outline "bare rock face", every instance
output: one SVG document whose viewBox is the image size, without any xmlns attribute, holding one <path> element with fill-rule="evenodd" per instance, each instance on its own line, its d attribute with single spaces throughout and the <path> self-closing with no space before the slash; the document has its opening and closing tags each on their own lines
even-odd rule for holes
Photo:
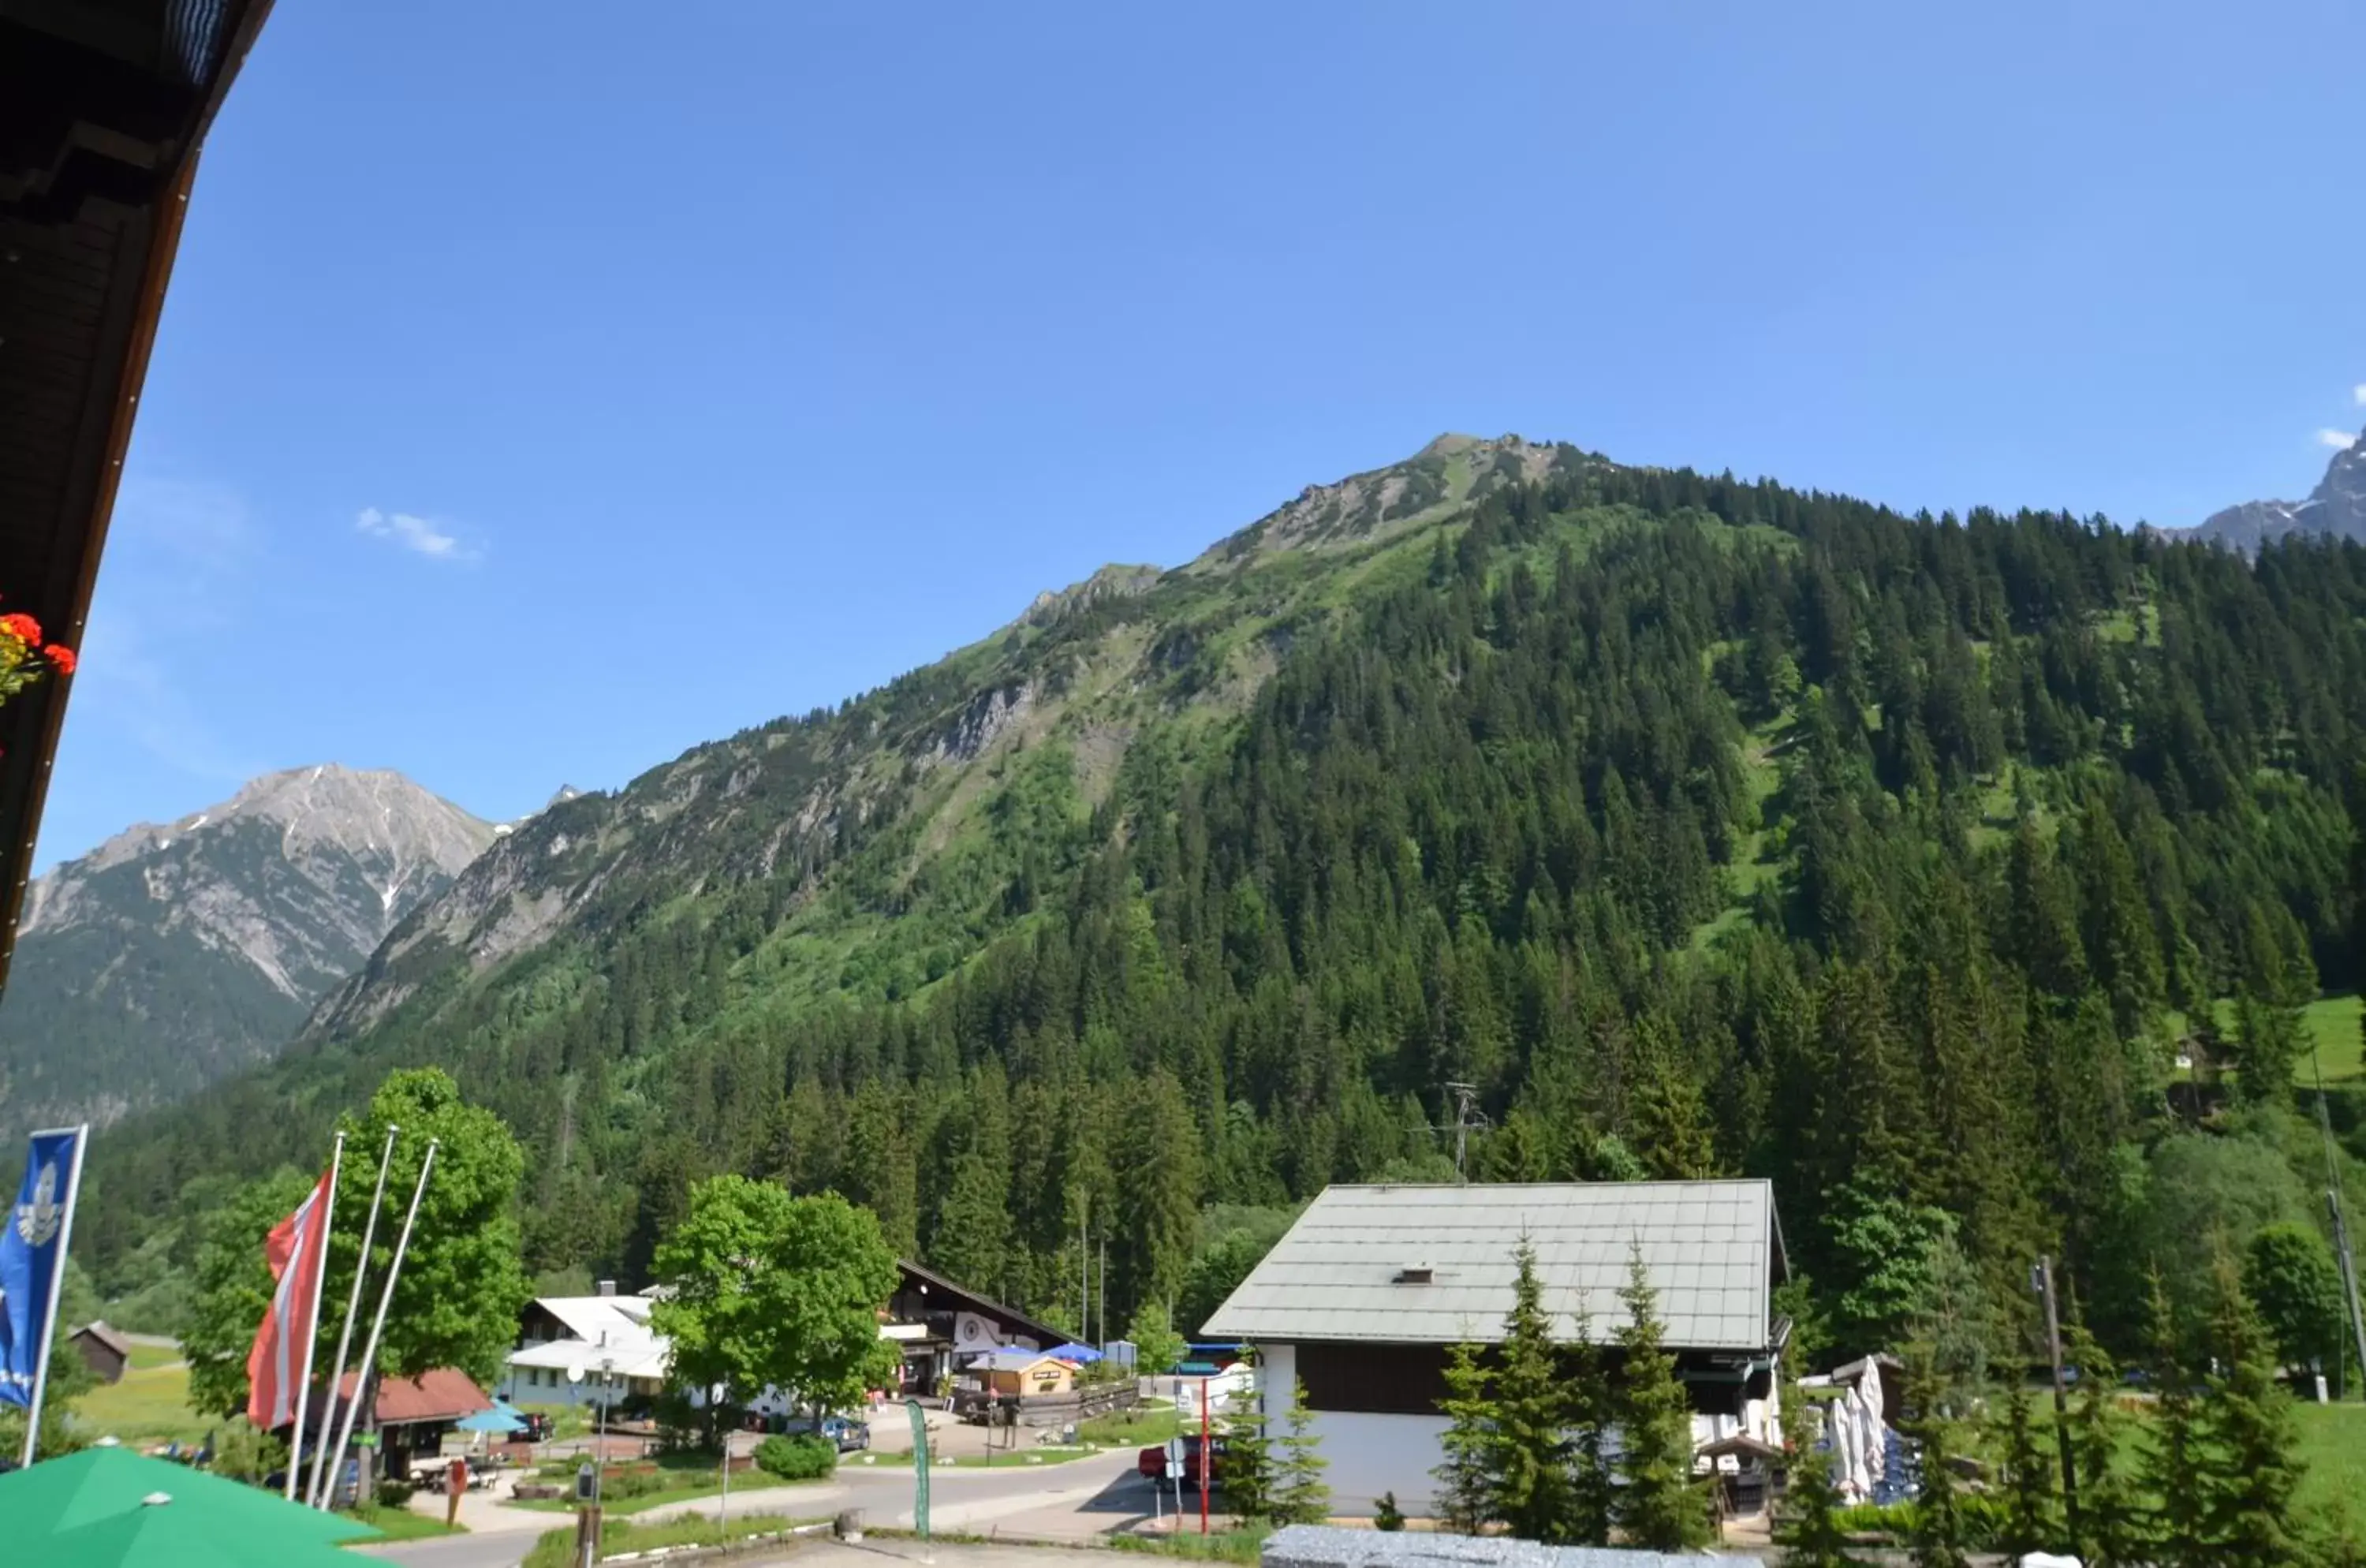
<svg viewBox="0 0 2366 1568">
<path fill-rule="evenodd" d="M 2292 533 L 2320 534 L 2366 543 L 2366 431 L 2331 459 L 2325 475 L 2308 499 L 2300 502 L 2265 501 L 2245 502 L 2220 511 L 2185 536 L 2252 555 L 2264 544 Z"/>
<path fill-rule="evenodd" d="M 493 828 L 397 773 L 324 765 L 263 776 L 225 802 L 171 824 L 137 826 L 34 882 L 28 890 L 8 987 L 0 1005 L 0 1133 L 61 1120 L 109 1121 L 130 1110 L 188 1092 L 285 1044 L 322 994 L 361 964 L 411 909 L 441 890 L 492 840 Z"/>
</svg>

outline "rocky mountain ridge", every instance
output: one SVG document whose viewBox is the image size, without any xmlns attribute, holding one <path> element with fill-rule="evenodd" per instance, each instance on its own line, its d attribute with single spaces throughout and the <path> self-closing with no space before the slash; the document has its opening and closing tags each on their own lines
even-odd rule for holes
<svg viewBox="0 0 2366 1568">
<path fill-rule="evenodd" d="M 2293 533 L 2322 534 L 2366 543 L 2366 431 L 2331 458 L 2322 479 L 2304 501 L 2257 501 L 2239 503 L 2214 513 L 2195 528 L 2180 534 L 2251 554 L 2266 543 Z"/>
<path fill-rule="evenodd" d="M 8 988 L 0 1006 L 0 1124 L 85 1115 L 97 1122 L 190 1090 L 281 1045 L 324 991 L 364 960 L 404 916 L 438 892 L 493 840 L 494 828 L 397 773 L 322 764 L 255 778 L 228 800 L 168 824 L 139 824 L 37 879 L 28 889 Z"/>
</svg>

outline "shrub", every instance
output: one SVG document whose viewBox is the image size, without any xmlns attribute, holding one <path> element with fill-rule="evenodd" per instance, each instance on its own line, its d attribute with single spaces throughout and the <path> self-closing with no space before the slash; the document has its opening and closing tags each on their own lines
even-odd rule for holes
<svg viewBox="0 0 2366 1568">
<path fill-rule="evenodd" d="M 408 1480 L 383 1478 L 377 1482 L 375 1488 L 376 1501 L 380 1507 L 398 1510 L 407 1508 L 413 1488 Z"/>
<path fill-rule="evenodd" d="M 757 1446 L 753 1457 L 758 1467 L 779 1479 L 794 1481 L 826 1478 L 833 1473 L 839 1458 L 835 1445 L 818 1436 L 806 1435 L 768 1437 Z"/>
<path fill-rule="evenodd" d="M 1405 1519 L 1391 1490 L 1383 1494 L 1379 1499 L 1374 1517 L 1374 1526 L 1377 1530 L 1387 1532 L 1403 1531 Z"/>
</svg>

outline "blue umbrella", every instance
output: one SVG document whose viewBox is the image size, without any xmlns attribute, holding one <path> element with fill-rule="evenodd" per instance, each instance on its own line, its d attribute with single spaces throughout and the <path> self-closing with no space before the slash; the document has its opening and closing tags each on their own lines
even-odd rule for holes
<svg viewBox="0 0 2366 1568">
<path fill-rule="evenodd" d="M 498 1406 L 466 1417 L 455 1424 L 457 1430 L 475 1433 L 511 1434 L 525 1429 L 525 1421 L 513 1411 L 506 1411 Z"/>
<path fill-rule="evenodd" d="M 1043 1354 L 1054 1359 L 1076 1363 L 1089 1363 L 1103 1359 L 1102 1352 L 1078 1343 L 1071 1342 L 1055 1347 Z"/>
</svg>

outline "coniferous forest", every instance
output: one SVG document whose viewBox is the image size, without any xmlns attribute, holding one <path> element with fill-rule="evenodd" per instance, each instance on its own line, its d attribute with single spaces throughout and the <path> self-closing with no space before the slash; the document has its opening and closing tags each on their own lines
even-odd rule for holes
<svg viewBox="0 0 2366 1568">
<path fill-rule="evenodd" d="M 1166 1303 L 1188 1333 L 1299 1202 L 1334 1180 L 1452 1179 L 1451 1082 L 1474 1085 L 1473 1180 L 1767 1175 L 1799 1283 L 1783 1305 L 1833 1352 L 1887 1346 L 1931 1314 L 2025 1325 L 2031 1260 L 2058 1258 L 2069 1311 L 2108 1348 L 2140 1354 L 2155 1270 L 2180 1313 L 2207 1314 L 2211 1256 L 2281 1222 L 2321 1235 L 2328 1159 L 2366 1211 L 2366 1104 L 2355 1027 L 2315 1030 L 2360 978 L 2366 744 L 2366 548 L 2293 540 L 2243 557 L 2058 513 L 1922 517 L 1768 483 L 1613 466 L 1562 448 L 1548 474 L 1482 485 L 1439 458 L 1405 466 L 1393 504 L 1314 547 L 1245 533 L 1188 569 L 1089 595 L 848 705 L 726 742 L 738 815 L 704 837 L 656 808 L 665 779 L 556 808 L 539 843 L 569 911 L 543 938 L 490 962 L 434 940 L 431 904 L 274 1066 L 115 1130 L 95 1155 L 86 1256 L 110 1294 L 162 1300 L 235 1179 L 316 1159 L 329 1123 L 396 1066 L 438 1062 L 512 1123 L 529 1150 L 524 1231 L 530 1271 L 640 1277 L 697 1179 L 733 1170 L 841 1192 L 878 1212 L 891 1242 L 962 1280 L 1073 1324 L 1082 1224 L 1108 1250 L 1109 1331 Z M 763 850 L 745 825 L 757 809 L 797 830 Z M 1027 713 L 974 749 L 979 711 Z M 2320 1055 L 2334 1147 L 2316 1124 Z M 672 790 L 679 814 L 723 796 Z"/>
</svg>

